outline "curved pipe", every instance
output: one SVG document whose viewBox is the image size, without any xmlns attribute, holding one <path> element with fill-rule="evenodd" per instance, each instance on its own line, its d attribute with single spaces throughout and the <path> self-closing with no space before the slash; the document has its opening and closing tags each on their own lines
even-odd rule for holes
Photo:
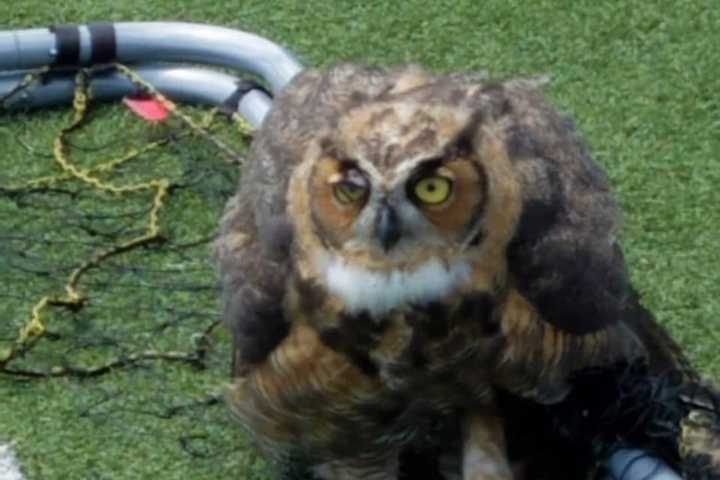
<svg viewBox="0 0 720 480">
<path fill-rule="evenodd" d="M 683 480 L 663 462 L 659 458 L 649 455 L 647 451 L 636 449 L 620 449 L 613 453 L 607 463 L 610 475 L 607 480 Z"/>
<path fill-rule="evenodd" d="M 128 63 L 149 62 L 185 62 L 218 65 L 250 72 L 266 80 L 274 92 L 279 90 L 303 68 L 293 55 L 278 45 L 262 37 L 246 32 L 210 25 L 176 22 L 121 22 L 102 26 L 102 37 L 97 33 L 100 29 L 92 25 L 65 26 L 52 31 L 46 28 L 0 32 L 0 70 L 26 70 L 56 64 L 69 56 L 75 59 L 74 65 L 86 66 L 95 63 L 101 46 L 113 53 L 106 61 L 115 60 Z"/>
<path fill-rule="evenodd" d="M 273 101 L 266 93 L 258 89 L 251 89 L 246 92 L 238 91 L 240 80 L 234 76 L 210 70 L 196 68 L 161 65 L 145 65 L 134 67 L 137 73 L 169 98 L 183 102 L 225 107 L 238 112 L 256 127 L 260 126 Z M 43 82 L 37 82 L 7 98 L 0 108 L 7 110 L 26 110 L 66 104 L 72 102 L 75 86 L 75 73 L 58 71 L 47 74 Z M 92 71 L 89 86 L 93 98 L 104 101 L 115 100 L 124 96 L 142 93 L 127 77 L 109 67 Z M 0 97 L 10 93 L 28 72 L 11 72 L 0 74 Z"/>
</svg>

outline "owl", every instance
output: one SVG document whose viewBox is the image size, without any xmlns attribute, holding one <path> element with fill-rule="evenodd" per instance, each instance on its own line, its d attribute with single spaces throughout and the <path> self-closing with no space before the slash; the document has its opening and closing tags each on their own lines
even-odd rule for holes
<svg viewBox="0 0 720 480">
<path fill-rule="evenodd" d="M 653 449 L 679 469 L 720 472 L 715 413 L 700 429 L 705 447 L 682 447 L 682 420 L 718 400 L 715 391 L 701 383 L 676 345 L 642 306 L 629 281 L 618 239 L 619 213 L 604 172 L 591 158 L 571 119 L 549 106 L 534 79 L 492 81 L 479 74 L 434 74 L 414 65 L 385 68 L 340 64 L 326 69 L 302 71 L 278 96 L 244 163 L 238 193 L 228 202 L 214 250 L 223 289 L 225 321 L 233 335 L 232 382 L 226 399 L 240 422 L 285 478 L 394 480 L 399 478 L 484 480 L 590 478 L 599 475 L 598 458 L 621 443 Z"/>
</svg>

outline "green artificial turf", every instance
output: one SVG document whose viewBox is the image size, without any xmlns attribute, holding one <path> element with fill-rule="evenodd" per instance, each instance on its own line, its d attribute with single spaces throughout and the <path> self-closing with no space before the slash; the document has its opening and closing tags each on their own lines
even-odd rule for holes
<svg viewBox="0 0 720 480">
<path fill-rule="evenodd" d="M 607 169 L 626 215 L 622 239 L 632 276 L 647 305 L 681 343 L 694 363 L 706 374 L 720 379 L 720 164 L 720 5 L 717 0 L 567 1 L 470 0 L 448 1 L 346 1 L 76 0 L 57 7 L 43 0 L 0 1 L 0 28 L 9 29 L 91 21 L 179 20 L 209 23 L 257 32 L 291 48 L 310 66 L 348 60 L 376 63 L 419 62 L 439 71 L 484 69 L 494 76 L 549 74 L 548 95 L 564 110 L 572 114 L 589 141 L 595 158 Z M 246 449 L 246 439 L 222 406 L 204 401 L 221 390 L 229 369 L 229 341 L 219 329 L 210 336 L 210 351 L 203 371 L 180 362 L 152 361 L 95 378 L 24 379 L 0 375 L 0 440 L 13 440 L 28 479 L 268 479 L 264 465 Z M 213 234 L 225 197 L 232 192 L 237 172 L 206 139 L 183 137 L 127 166 L 115 180 L 129 183 L 163 175 L 182 183 L 162 212 L 162 228 L 178 249 L 146 248 L 112 260 L 107 268 L 92 272 L 84 286 L 93 300 L 78 314 L 56 308 L 45 318 L 54 337 L 43 340 L 19 365 L 50 368 L 67 362 L 90 365 L 146 349 L 187 351 L 220 311 L 204 238 Z M 142 232 L 144 216 L 130 215 L 149 206 L 150 194 L 121 197 L 95 193 L 71 183 L 62 186 L 72 193 L 31 194 L 10 200 L 0 195 L 0 347 L 5 346 L 40 294 L 60 292 L 69 268 L 104 244 L 112 233 L 125 239 Z M 69 121 L 70 108 L 0 117 L 0 187 L 58 171 L 48 156 L 56 131 Z M 176 125 L 148 127 L 118 105 L 99 108 L 86 128 L 74 138 L 73 160 L 89 166 L 182 128 Z M 215 132 L 241 152 L 245 145 L 231 126 L 221 121 Z M 101 215 L 87 228 L 85 211 Z M 203 111 L 190 110 L 199 119 Z"/>
</svg>

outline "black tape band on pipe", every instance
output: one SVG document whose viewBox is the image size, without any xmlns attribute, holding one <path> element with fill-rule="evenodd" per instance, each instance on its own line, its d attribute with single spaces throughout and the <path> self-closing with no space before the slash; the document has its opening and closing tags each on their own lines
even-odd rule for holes
<svg viewBox="0 0 720 480">
<path fill-rule="evenodd" d="M 56 37 L 56 53 L 54 65 L 63 66 L 73 66 L 78 65 L 80 57 L 80 33 L 77 25 L 54 25 L 49 30 L 54 33 Z"/>
<path fill-rule="evenodd" d="M 260 90 L 272 98 L 272 94 L 264 87 L 256 81 L 249 79 L 242 79 L 236 83 L 237 87 L 235 91 L 224 101 L 220 108 L 224 113 L 236 113 L 238 105 L 243 96 L 253 90 Z"/>
<path fill-rule="evenodd" d="M 114 27 L 112 23 L 92 23 L 87 25 L 91 38 L 91 51 L 90 64 L 100 64 L 112 62 L 116 59 L 116 36 Z"/>
</svg>

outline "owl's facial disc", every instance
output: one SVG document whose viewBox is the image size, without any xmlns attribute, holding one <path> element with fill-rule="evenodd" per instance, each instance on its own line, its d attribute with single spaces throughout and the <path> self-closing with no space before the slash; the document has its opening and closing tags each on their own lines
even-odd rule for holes
<svg viewBox="0 0 720 480">
<path fill-rule="evenodd" d="M 409 99 L 396 102 L 370 102 L 348 111 L 309 152 L 306 190 L 309 196 L 306 211 L 310 214 L 311 232 L 324 251 L 336 255 L 349 263 L 379 270 L 416 268 L 433 258 L 447 264 L 456 260 L 482 222 L 483 208 L 487 195 L 487 180 L 481 159 L 474 150 L 472 136 L 476 130 L 472 114 L 462 109 L 435 104 L 431 105 Z"/>
<path fill-rule="evenodd" d="M 310 213 L 317 237 L 323 247 L 310 251 L 313 268 L 330 290 L 340 297 L 349 311 L 365 311 L 374 316 L 382 315 L 401 305 L 429 301 L 449 293 L 469 275 L 469 267 L 463 258 L 449 258 L 448 242 L 425 217 L 421 209 L 426 203 L 428 208 L 438 208 L 452 197 L 452 191 L 442 191 L 450 184 L 443 180 L 452 176 L 448 171 L 441 178 L 436 169 L 420 168 L 390 179 L 362 161 L 343 161 L 327 156 L 318 160 L 310 177 Z"/>
<path fill-rule="evenodd" d="M 324 247 L 351 261 L 375 268 L 408 268 L 421 263 L 432 257 L 445 261 L 453 259 L 468 235 L 480 219 L 485 196 L 485 180 L 482 168 L 469 157 L 453 153 L 444 158 L 412 159 L 384 172 L 366 160 L 339 160 L 333 155 L 324 155 L 315 162 L 308 179 L 308 191 L 310 195 L 309 211 L 316 235 Z"/>
</svg>

